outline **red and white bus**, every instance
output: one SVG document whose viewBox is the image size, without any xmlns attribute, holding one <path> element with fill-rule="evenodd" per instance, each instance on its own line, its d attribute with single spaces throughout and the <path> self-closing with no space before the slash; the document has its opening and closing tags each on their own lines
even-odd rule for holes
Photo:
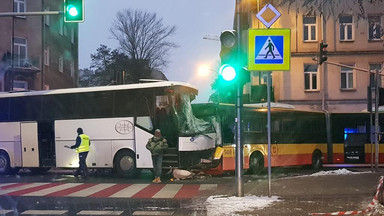
<svg viewBox="0 0 384 216">
<path fill-rule="evenodd" d="M 138 169 L 152 168 L 152 162 L 150 152 L 144 147 L 155 129 L 159 128 L 167 139 L 170 147 L 169 155 L 164 160 L 164 166 L 169 166 L 187 168 L 192 164 L 214 151 L 216 140 L 214 131 L 210 124 L 198 120 L 192 115 L 190 102 L 197 96 L 197 89 L 187 83 L 164 81 L 126 85 L 51 90 L 43 91 L 4 93 L 0 93 L 0 175 L 18 171 L 21 168 L 28 168 L 33 171 L 38 172 L 47 171 L 50 167 L 70 168 L 78 166 L 78 159 L 75 151 L 63 147 L 67 145 L 73 145 L 77 136 L 76 129 L 80 126 L 91 139 L 91 147 L 87 162 L 88 168 L 112 168 L 123 176 L 131 177 L 137 174 Z"/>
</svg>

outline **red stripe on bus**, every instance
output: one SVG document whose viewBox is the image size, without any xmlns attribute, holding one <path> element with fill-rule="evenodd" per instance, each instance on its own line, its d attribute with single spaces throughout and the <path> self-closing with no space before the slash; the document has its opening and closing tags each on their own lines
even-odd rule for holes
<svg viewBox="0 0 384 216">
<path fill-rule="evenodd" d="M 146 187 L 131 197 L 134 198 L 150 198 L 160 191 L 165 185 L 166 184 L 150 184 L 150 185 Z"/>
<path fill-rule="evenodd" d="M 275 166 L 282 166 L 303 165 L 308 165 L 312 164 L 312 154 L 291 154 L 287 155 L 272 155 L 271 160 L 272 164 L 270 164 L 274 167 Z M 223 160 L 223 170 L 234 170 L 235 168 L 235 158 L 231 157 L 224 157 Z M 247 156 L 245 159 L 244 165 L 245 163 L 244 168 L 249 168 L 249 159 Z M 267 156 L 264 156 L 264 166 L 267 167 L 268 165 L 268 160 Z"/>
<path fill-rule="evenodd" d="M 175 198 L 191 198 L 197 195 L 199 191 L 200 185 L 183 185 L 180 189 L 176 194 L 174 197 Z"/>
<path fill-rule="evenodd" d="M 63 183 L 49 183 L 51 184 L 47 184 L 34 187 L 17 191 L 9 193 L 6 195 L 13 196 L 19 196 L 30 193 L 45 189 L 58 186 L 61 185 L 65 184 Z"/>
<path fill-rule="evenodd" d="M 118 185 L 114 185 L 98 192 L 90 195 L 87 197 L 108 197 L 114 194 L 119 191 L 124 189 L 132 185 L 133 184 L 116 184 Z"/>
<path fill-rule="evenodd" d="M 4 189 L 8 189 L 18 187 L 29 184 L 30 183 L 17 183 L 9 185 L 8 185 L 0 187 L 0 188 L 6 190 Z"/>
<path fill-rule="evenodd" d="M 73 187 L 69 188 L 55 192 L 48 194 L 45 196 L 56 197 L 65 196 L 70 194 L 84 189 L 89 188 L 96 185 L 97 184 L 83 184 Z"/>
</svg>

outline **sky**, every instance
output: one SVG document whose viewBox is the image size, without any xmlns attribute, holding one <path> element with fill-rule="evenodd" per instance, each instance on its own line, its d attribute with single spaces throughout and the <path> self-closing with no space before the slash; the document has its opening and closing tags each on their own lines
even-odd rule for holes
<svg viewBox="0 0 384 216">
<path fill-rule="evenodd" d="M 91 61 L 90 55 L 96 53 L 96 49 L 102 44 L 107 46 L 112 49 L 118 48 L 118 42 L 111 37 L 110 28 L 116 17 L 117 12 L 126 9 L 137 9 L 152 13 L 156 13 L 158 18 L 162 18 L 165 26 L 176 26 L 177 30 L 175 36 L 168 38 L 180 46 L 170 51 L 169 59 L 170 63 L 163 72 L 169 80 L 190 83 L 199 89 L 199 95 L 194 102 L 207 102 L 212 91 L 210 86 L 216 75 L 214 71 L 218 67 L 220 47 L 220 42 L 216 40 L 203 39 L 206 35 L 218 37 L 223 30 L 232 29 L 234 16 L 235 0 L 116 0 L 110 1 L 102 0 L 90 0 L 85 2 L 85 21 L 79 24 L 79 69 L 89 68 Z M 199 68 L 204 64 L 207 71 L 212 73 L 203 76 L 199 74 Z"/>
</svg>

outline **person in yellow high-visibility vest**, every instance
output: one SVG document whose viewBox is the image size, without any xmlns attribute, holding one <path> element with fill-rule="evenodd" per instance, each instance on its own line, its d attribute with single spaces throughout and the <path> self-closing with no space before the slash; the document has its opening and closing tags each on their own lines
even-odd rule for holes
<svg viewBox="0 0 384 216">
<path fill-rule="evenodd" d="M 76 151 L 79 155 L 79 166 L 75 172 L 74 171 L 74 176 L 77 177 L 81 174 L 83 178 L 87 178 L 89 174 L 88 169 L 86 164 L 86 160 L 90 147 L 91 144 L 89 136 L 83 133 L 83 129 L 78 127 L 77 131 L 78 135 L 76 139 L 76 144 L 72 146 L 64 146 L 72 149 L 76 149 Z"/>
</svg>

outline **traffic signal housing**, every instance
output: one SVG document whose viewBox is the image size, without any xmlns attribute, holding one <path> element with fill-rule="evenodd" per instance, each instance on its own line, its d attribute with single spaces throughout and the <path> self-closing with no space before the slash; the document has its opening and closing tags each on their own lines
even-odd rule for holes
<svg viewBox="0 0 384 216">
<path fill-rule="evenodd" d="M 328 44 L 321 42 L 319 46 L 319 62 L 320 66 L 323 62 L 327 61 L 327 56 L 328 52 L 327 50 Z"/>
<path fill-rule="evenodd" d="M 219 72 L 219 78 L 222 83 L 225 84 L 231 83 L 235 81 L 238 76 L 238 64 L 237 41 L 237 35 L 236 31 L 232 30 L 226 30 L 222 32 L 220 36 L 221 46 L 220 56 L 221 60 L 221 66 Z"/>
<path fill-rule="evenodd" d="M 83 22 L 84 20 L 84 0 L 64 0 L 64 21 L 67 22 Z"/>
</svg>

